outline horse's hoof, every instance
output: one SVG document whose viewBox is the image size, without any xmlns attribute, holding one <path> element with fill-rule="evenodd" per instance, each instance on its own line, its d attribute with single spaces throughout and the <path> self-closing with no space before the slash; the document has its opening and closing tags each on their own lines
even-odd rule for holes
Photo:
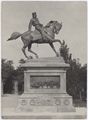
<svg viewBox="0 0 88 120">
<path fill-rule="evenodd" d="M 58 52 L 56 56 L 59 57 L 59 53 Z"/>
<path fill-rule="evenodd" d="M 37 60 L 39 58 L 37 54 L 36 56 Z"/>
<path fill-rule="evenodd" d="M 31 56 L 29 56 L 28 59 L 33 59 L 33 57 Z"/>
</svg>

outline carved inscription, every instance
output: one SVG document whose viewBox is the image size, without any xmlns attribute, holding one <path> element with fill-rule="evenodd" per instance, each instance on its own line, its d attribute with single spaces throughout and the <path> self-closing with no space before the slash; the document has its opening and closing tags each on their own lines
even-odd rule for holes
<svg viewBox="0 0 88 120">
<path fill-rule="evenodd" d="M 53 104 L 52 100 L 48 99 L 42 99 L 36 98 L 32 98 L 30 101 L 30 105 L 35 106 L 52 106 Z"/>
<path fill-rule="evenodd" d="M 69 100 L 67 99 L 65 100 L 64 101 L 64 105 L 69 105 Z"/>
<path fill-rule="evenodd" d="M 55 104 L 57 105 L 61 105 L 61 101 L 60 98 L 56 97 L 54 98 L 55 100 Z"/>
<path fill-rule="evenodd" d="M 24 99 L 21 100 L 21 105 L 23 105 L 23 106 L 27 104 L 27 101 Z"/>
</svg>

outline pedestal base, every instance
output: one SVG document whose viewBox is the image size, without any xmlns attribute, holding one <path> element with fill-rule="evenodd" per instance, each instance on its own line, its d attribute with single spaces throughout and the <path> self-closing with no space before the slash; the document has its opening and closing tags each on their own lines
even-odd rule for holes
<svg viewBox="0 0 88 120">
<path fill-rule="evenodd" d="M 50 93 L 44 94 L 28 94 L 27 93 L 23 94 L 23 95 L 19 97 L 17 111 L 19 111 L 23 112 L 21 111 L 25 112 L 23 111 L 30 112 L 56 112 L 54 113 L 59 112 L 74 112 L 75 110 L 75 109 L 72 104 L 72 97 L 65 93 L 66 94 L 54 94 L 56 93 L 52 94 L 48 94 Z"/>
<path fill-rule="evenodd" d="M 38 120 L 41 119 L 39 120 L 49 119 L 47 120 L 51 119 L 55 120 L 56 119 L 61 119 L 59 120 L 63 119 L 67 120 L 68 119 L 74 119 L 72 120 L 76 119 L 79 120 L 80 119 L 84 119 L 82 120 L 87 119 L 87 116 L 85 112 L 84 114 L 85 109 L 82 110 L 83 113 L 78 112 L 81 110 L 76 109 L 77 112 L 70 112 L 70 115 L 69 112 L 65 113 L 67 112 L 63 113 L 65 112 L 61 113 L 35 113 L 21 112 L 20 113 L 14 112 L 13 111 L 12 115 L 10 110 L 10 114 L 4 114 L 2 117 L 2 119 L 13 119 L 11 120 L 18 119 L 16 120 L 20 119 L 18 120 L 27 119 L 33 119 L 34 120 L 34 119 Z M 81 107 L 80 109 L 82 109 Z"/>
<path fill-rule="evenodd" d="M 25 71 L 24 72 L 24 94 L 21 96 L 19 98 L 17 110 L 22 112 L 23 111 L 34 112 L 32 113 L 40 112 L 38 113 L 45 112 L 49 112 L 53 113 L 60 112 L 71 112 L 75 111 L 75 110 L 72 104 L 72 97 L 67 94 L 66 91 L 66 71 L 68 67 L 69 69 L 69 64 L 66 64 L 63 59 L 62 57 L 57 57 L 53 58 L 48 58 L 32 59 L 21 65 L 21 67 L 23 67 Z"/>
</svg>

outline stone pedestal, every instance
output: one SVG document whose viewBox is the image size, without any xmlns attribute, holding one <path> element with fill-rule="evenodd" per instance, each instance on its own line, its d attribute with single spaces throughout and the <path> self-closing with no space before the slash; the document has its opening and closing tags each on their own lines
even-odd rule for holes
<svg viewBox="0 0 88 120">
<path fill-rule="evenodd" d="M 71 112 L 75 111 L 75 110 L 72 103 L 72 97 L 67 94 L 66 91 L 66 71 L 69 66 L 69 64 L 66 64 L 63 59 L 62 57 L 55 57 L 53 58 L 48 58 L 32 59 L 21 65 L 24 69 L 24 93 L 19 97 L 17 110 L 21 111 L 36 112 Z"/>
</svg>

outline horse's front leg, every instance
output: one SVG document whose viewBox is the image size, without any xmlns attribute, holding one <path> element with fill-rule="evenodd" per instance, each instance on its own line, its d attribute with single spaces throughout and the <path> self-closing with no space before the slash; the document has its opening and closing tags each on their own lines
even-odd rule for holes
<svg viewBox="0 0 88 120">
<path fill-rule="evenodd" d="M 51 47 L 56 54 L 57 57 L 59 57 L 59 53 L 56 51 L 54 46 L 53 43 L 49 43 Z"/>
</svg>

